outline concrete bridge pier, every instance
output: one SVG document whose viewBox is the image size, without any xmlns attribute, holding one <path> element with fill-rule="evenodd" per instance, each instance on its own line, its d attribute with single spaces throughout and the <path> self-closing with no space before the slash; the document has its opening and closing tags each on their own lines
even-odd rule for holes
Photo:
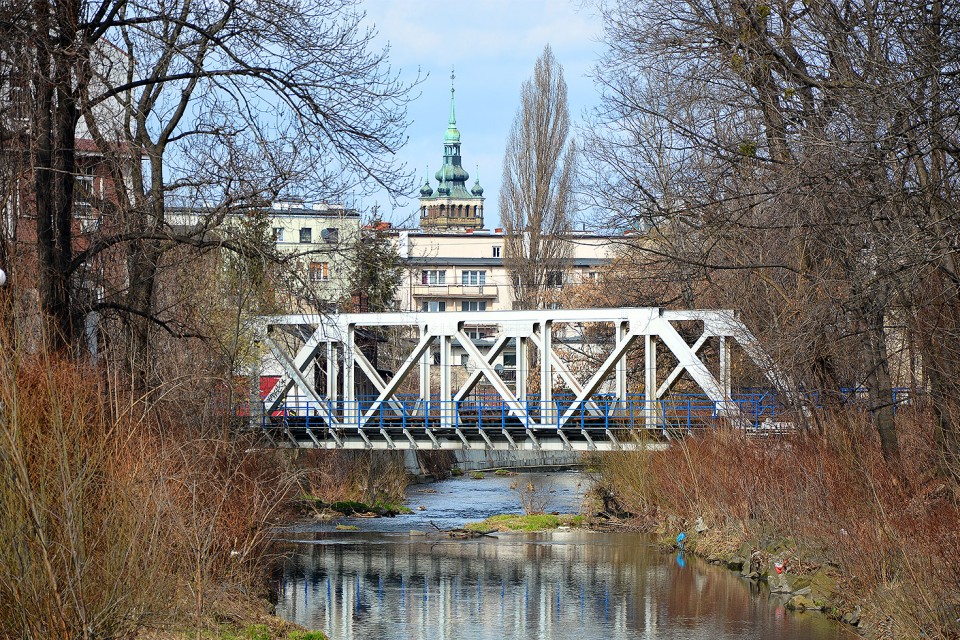
<svg viewBox="0 0 960 640">
<path fill-rule="evenodd" d="M 507 451 L 470 449 L 453 451 L 455 458 L 454 465 L 465 472 L 489 470 L 503 468 L 514 468 L 519 469 L 530 468 L 575 466 L 583 463 L 583 453 L 567 450 L 545 451 Z M 405 450 L 404 455 L 404 463 L 408 472 L 419 477 L 426 475 L 425 471 L 418 462 L 415 450 Z"/>
</svg>

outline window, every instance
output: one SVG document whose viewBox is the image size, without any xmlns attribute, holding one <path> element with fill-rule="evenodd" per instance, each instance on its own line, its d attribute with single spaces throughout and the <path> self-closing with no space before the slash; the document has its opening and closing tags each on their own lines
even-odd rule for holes
<svg viewBox="0 0 960 640">
<path fill-rule="evenodd" d="M 469 360 L 469 356 L 466 354 L 461 354 L 460 357 L 460 365 L 465 368 L 467 367 Z"/>
<path fill-rule="evenodd" d="M 496 258 L 500 258 L 501 256 L 501 247 L 499 246 L 496 246 L 492 247 L 492 257 Z"/>
<path fill-rule="evenodd" d="M 422 306 L 421 308 L 423 312 L 442 312 L 446 311 L 446 301 L 429 300 L 422 302 Z"/>
<path fill-rule="evenodd" d="M 299 236 L 299 242 L 303 244 L 308 244 L 312 242 L 312 228 L 306 227 L 300 229 Z"/>
<path fill-rule="evenodd" d="M 279 243 L 284 241 L 284 229 L 279 227 L 272 228 L 274 241 Z"/>
<path fill-rule="evenodd" d="M 321 237 L 324 242 L 332 244 L 335 244 L 339 242 L 339 229 L 332 227 L 326 228 L 321 231 Z"/>
<path fill-rule="evenodd" d="M 563 273 L 560 271 L 551 271 L 547 273 L 546 282 L 546 287 L 552 287 L 559 288 L 563 286 Z"/>
<path fill-rule="evenodd" d="M 446 270 L 426 270 L 422 272 L 421 281 L 422 284 L 433 285 L 445 285 L 445 278 Z"/>
<path fill-rule="evenodd" d="M 76 204 L 75 215 L 82 218 L 91 215 L 91 200 L 94 196 L 94 190 L 95 178 L 91 175 L 75 175 L 76 182 L 74 192 L 74 200 Z"/>
<path fill-rule="evenodd" d="M 513 353 L 504 353 L 503 358 L 503 365 L 506 367 L 515 367 L 517 362 L 517 357 L 515 352 Z"/>
<path fill-rule="evenodd" d="M 311 262 L 309 266 L 309 278 L 311 282 L 327 281 L 329 278 L 329 262 Z"/>
<path fill-rule="evenodd" d="M 476 341 L 477 340 L 485 339 L 487 336 L 486 332 L 482 329 L 477 328 L 475 329 L 465 329 L 464 331 L 467 336 L 472 340 Z"/>
<path fill-rule="evenodd" d="M 596 283 L 599 279 L 599 273 L 595 271 L 590 271 L 592 272 L 588 272 L 587 277 L 589 281 Z"/>
<path fill-rule="evenodd" d="M 76 175 L 76 184 L 75 186 L 77 197 L 84 200 L 90 198 L 94 193 L 95 176 L 91 175 Z"/>
<path fill-rule="evenodd" d="M 465 300 L 461 302 L 461 311 L 486 311 L 486 301 L 470 300 Z"/>
<path fill-rule="evenodd" d="M 479 285 L 481 286 L 485 284 L 485 271 L 473 270 L 466 270 L 462 272 L 461 285 Z"/>
</svg>

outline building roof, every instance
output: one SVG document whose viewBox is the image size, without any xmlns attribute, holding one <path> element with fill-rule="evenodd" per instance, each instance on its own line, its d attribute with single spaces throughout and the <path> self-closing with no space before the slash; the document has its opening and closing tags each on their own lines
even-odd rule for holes
<svg viewBox="0 0 960 640">
<path fill-rule="evenodd" d="M 413 266 L 475 266 L 500 267 L 504 266 L 503 258 L 483 258 L 450 256 L 444 257 L 440 256 L 406 257 L 406 262 Z M 602 258 L 573 258 L 569 261 L 575 267 L 587 267 L 602 266 L 610 263 L 610 259 Z"/>
<path fill-rule="evenodd" d="M 258 206 L 237 206 L 228 212 L 235 215 L 247 211 L 260 211 L 275 216 L 307 217 L 312 218 L 360 218 L 360 212 L 340 206 L 323 203 L 311 204 L 296 202 L 275 202 Z M 186 213 L 198 215 L 223 212 L 221 208 L 216 206 L 166 206 L 165 210 L 167 214 L 182 214 Z"/>
</svg>

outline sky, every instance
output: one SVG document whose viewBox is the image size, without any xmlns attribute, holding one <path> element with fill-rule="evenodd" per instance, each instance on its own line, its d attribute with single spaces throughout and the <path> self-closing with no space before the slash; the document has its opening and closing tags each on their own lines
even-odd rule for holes
<svg viewBox="0 0 960 640">
<path fill-rule="evenodd" d="M 398 156 L 417 176 L 419 190 L 428 163 L 431 177 L 440 166 L 449 111 L 451 65 L 455 67 L 457 125 L 461 135 L 463 165 L 470 175 L 468 186 L 472 186 L 479 165 L 479 179 L 484 189 L 486 228 L 499 227 L 498 196 L 506 138 L 517 110 L 522 83 L 532 75 L 535 62 L 548 43 L 564 70 L 572 124 L 580 123 L 583 112 L 598 103 L 598 93 L 588 75 L 604 47 L 599 43 L 602 27 L 593 7 L 583 0 L 484 0 L 445 4 L 415 0 L 366 0 L 362 5 L 368 19 L 379 31 L 378 44 L 390 44 L 390 64 L 409 80 L 419 73 L 428 77 L 419 86 L 419 96 L 408 106 L 409 140 Z M 394 208 L 384 194 L 351 203 L 362 210 L 377 202 L 381 217 L 396 224 L 416 225 L 417 203 L 414 197 Z"/>
</svg>

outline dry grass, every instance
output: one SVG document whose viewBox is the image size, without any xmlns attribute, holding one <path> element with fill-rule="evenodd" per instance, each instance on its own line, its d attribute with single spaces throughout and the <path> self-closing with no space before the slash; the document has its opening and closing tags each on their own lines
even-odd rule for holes
<svg viewBox="0 0 960 640">
<path fill-rule="evenodd" d="M 628 510 L 657 523 L 675 522 L 682 528 L 702 517 L 715 534 L 725 532 L 725 538 L 713 544 L 735 546 L 742 540 L 787 540 L 793 548 L 797 564 L 835 562 L 840 566 L 849 598 L 869 603 L 875 619 L 886 619 L 897 638 L 960 638 L 960 575 L 957 571 L 957 553 L 960 548 L 960 512 L 957 488 L 935 473 L 932 419 L 926 414 L 903 411 L 898 416 L 903 452 L 902 468 L 890 469 L 883 461 L 875 435 L 858 414 L 835 417 L 823 437 L 801 436 L 785 439 L 748 438 L 727 431 L 685 441 L 661 453 L 615 454 L 602 460 L 601 480 L 608 487 L 615 487 L 618 500 Z"/>
<path fill-rule="evenodd" d="M 377 502 L 402 503 L 405 499 L 408 479 L 404 464 L 402 452 L 325 450 L 302 450 L 297 452 L 293 463 L 299 471 L 303 492 L 322 502 L 329 503 L 346 500 L 373 504 Z"/>
<path fill-rule="evenodd" d="M 107 401 L 103 372 L 54 355 L 26 353 L 9 344 L 0 345 L 0 515 L 0 638 L 129 638 L 140 629 L 189 624 L 199 631 L 229 591 L 251 593 L 261 578 L 269 529 L 294 485 L 274 454 L 248 453 L 249 443 L 198 439 L 187 429 L 134 417 L 135 412 Z"/>
</svg>

